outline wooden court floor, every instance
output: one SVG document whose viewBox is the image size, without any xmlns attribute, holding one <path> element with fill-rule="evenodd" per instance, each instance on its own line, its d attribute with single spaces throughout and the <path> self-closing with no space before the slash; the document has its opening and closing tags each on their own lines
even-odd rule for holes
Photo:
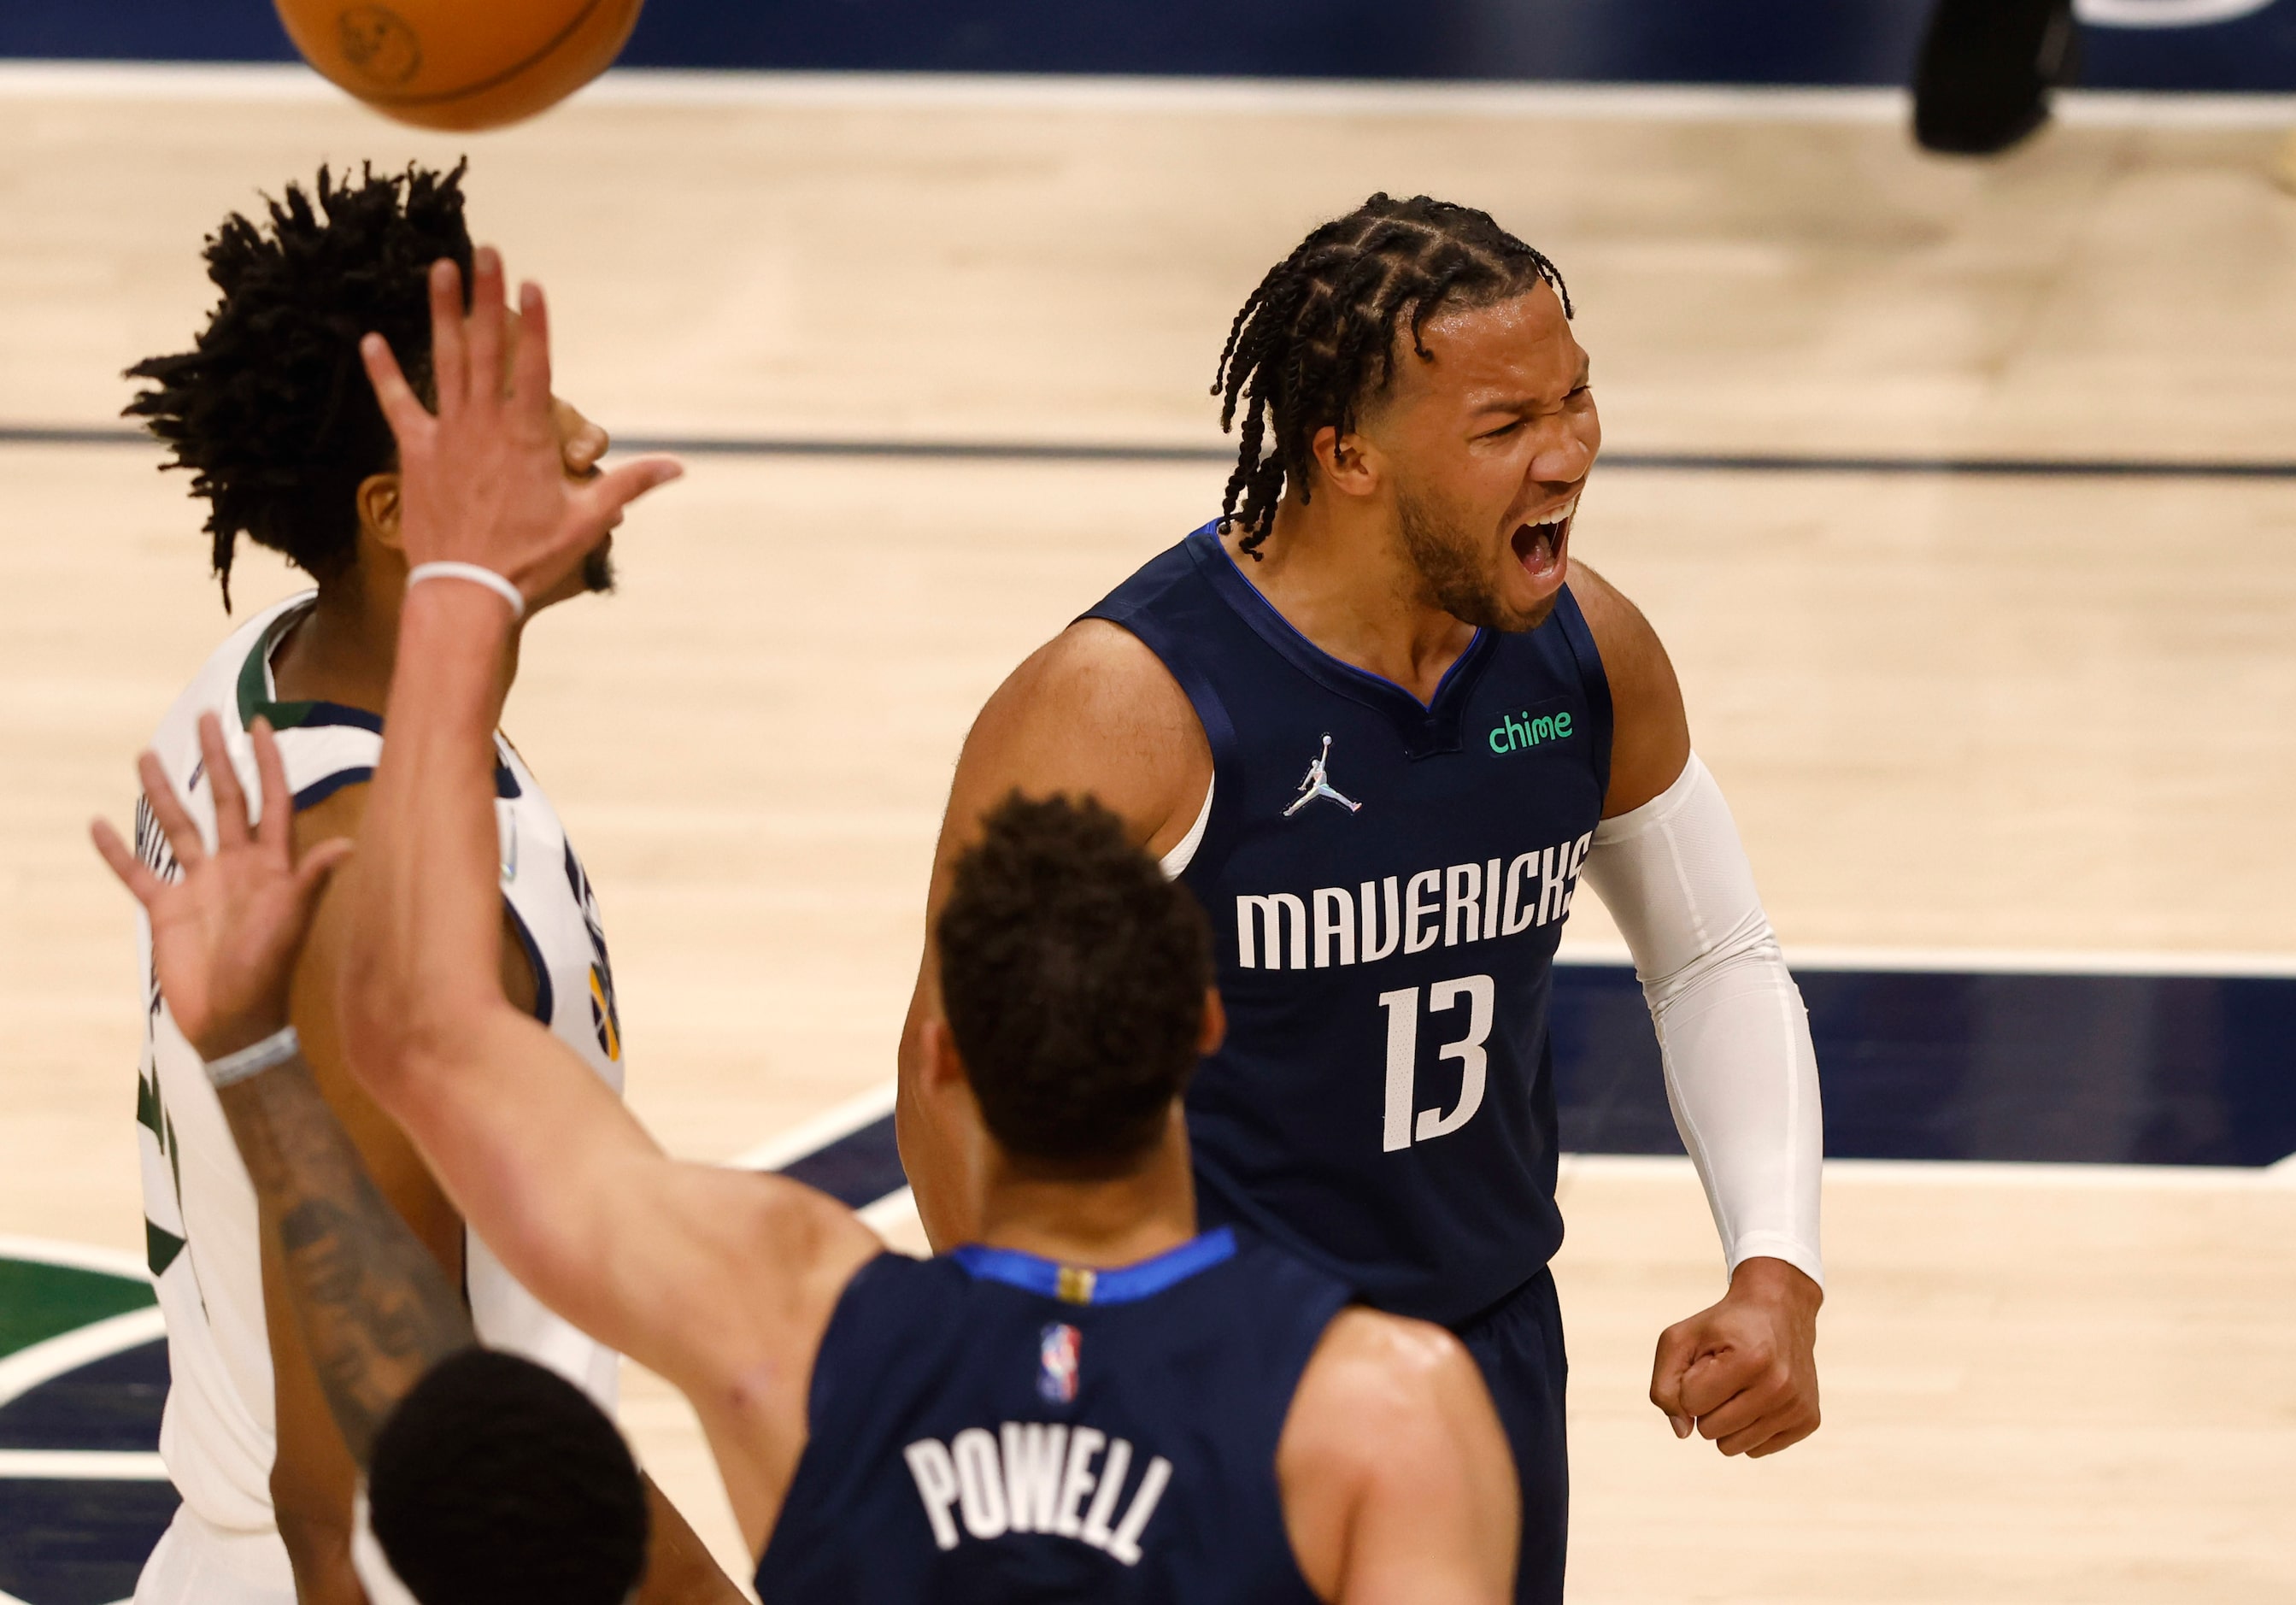
<svg viewBox="0 0 2296 1605">
<path fill-rule="evenodd" d="M 104 427 L 129 360 L 181 346 L 208 303 L 195 249 L 221 214 L 322 160 L 471 158 L 479 227 L 554 292 L 564 391 L 625 435 L 1214 445 L 1206 383 L 1234 306 L 1307 226 L 1381 187 L 1475 201 L 1554 254 L 1571 280 L 1614 452 L 2296 460 L 2296 204 L 2266 171 L 2286 124 L 2231 115 L 2177 123 L 2092 106 L 2005 162 L 1923 160 L 1867 101 L 1213 93 L 846 84 L 606 90 L 524 130 L 450 142 L 399 130 L 274 77 L 82 80 L 0 74 L 0 426 Z M 1644 605 L 1681 668 L 1699 746 L 1730 794 L 1789 953 L 1797 947 L 2243 955 L 2295 967 L 2296 479 L 1598 469 L 1576 546 Z M 1747 1465 L 1675 1441 L 1640 1396 L 1657 1329 L 1715 1296 L 1719 1269 L 1694 1179 L 1665 1161 L 1574 1161 L 1562 1275 L 1574 1361 L 1574 1598 L 1587 1601 L 2258 1601 L 2296 1598 L 2296 1175 L 1842 1165 L 1829 1179 L 1824 1431 L 1786 1456 Z M 977 704 L 1017 658 L 1217 505 L 1216 463 L 966 461 L 703 455 L 621 540 L 622 593 L 553 614 L 530 635 L 509 723 L 583 844 L 614 941 L 639 1112 L 676 1152 L 725 1159 L 885 1080 L 915 959 L 922 873 L 956 745 Z M 127 908 L 83 842 L 89 813 L 125 814 L 137 744 L 227 625 L 206 576 L 197 514 L 146 449 L 0 440 L 0 548 L 13 598 L 0 638 L 0 1232 L 139 1247 L 131 1115 L 136 1017 Z M 657 1382 L 633 1377 L 626 1420 L 648 1460 L 730 1555 L 734 1542 L 690 1418 Z M 254 607 L 294 582 L 250 555 L 237 588 Z M 1616 941 L 1590 898 L 1569 940 L 1591 953 Z"/>
</svg>

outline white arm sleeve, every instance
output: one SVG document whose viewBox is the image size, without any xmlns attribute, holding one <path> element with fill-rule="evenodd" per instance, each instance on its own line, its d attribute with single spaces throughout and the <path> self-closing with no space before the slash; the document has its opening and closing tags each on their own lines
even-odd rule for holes
<svg viewBox="0 0 2296 1605">
<path fill-rule="evenodd" d="M 1715 780 L 1694 753 L 1673 785 L 1644 806 L 1599 824 L 1584 869 L 1627 940 L 1657 1031 L 1670 1109 L 1705 1189 L 1731 1272 L 1750 1256 L 1778 1257 L 1823 1283 L 1819 1240 L 1822 1120 L 1815 1057 L 1805 1008 L 1762 908 L 1733 818 Z"/>
</svg>

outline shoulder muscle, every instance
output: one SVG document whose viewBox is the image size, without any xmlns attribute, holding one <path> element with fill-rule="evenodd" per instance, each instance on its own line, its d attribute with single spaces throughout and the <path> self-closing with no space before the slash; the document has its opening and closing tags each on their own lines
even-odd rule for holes
<svg viewBox="0 0 2296 1605">
<path fill-rule="evenodd" d="M 1210 779 L 1210 748 L 1189 699 L 1159 658 L 1132 633 L 1105 621 L 1086 620 L 1073 624 L 1021 663 L 987 702 L 966 740 L 952 793 L 947 833 L 962 843 L 973 821 L 1015 789 L 1032 795 L 1090 793 L 1123 819 L 1150 851 L 1163 851 L 1186 833 Z"/>
<path fill-rule="evenodd" d="M 1305 1576 L 1324 1598 L 1359 1605 L 1423 1601 L 1496 1605 L 1510 1597 L 1521 1516 L 1512 1460 L 1480 1370 L 1455 1336 L 1431 1324 L 1356 1307 L 1334 1319 L 1303 1376 L 1278 1449 L 1278 1468 L 1290 1535 Z"/>
<path fill-rule="evenodd" d="M 1661 794 L 1681 773 L 1691 753 L 1686 715 L 1675 671 L 1653 628 L 1630 600 L 1587 564 L 1572 559 L 1569 581 L 1602 658 L 1613 703 L 1613 731 L 1610 783 L 1603 811 L 1605 819 L 1632 811 Z"/>
</svg>

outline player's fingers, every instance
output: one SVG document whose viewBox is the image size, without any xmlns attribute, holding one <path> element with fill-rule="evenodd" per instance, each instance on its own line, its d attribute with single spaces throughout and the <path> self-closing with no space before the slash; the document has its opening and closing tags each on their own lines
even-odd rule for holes
<svg viewBox="0 0 2296 1605">
<path fill-rule="evenodd" d="M 199 721 L 200 744 L 215 803 L 217 837 L 219 849 L 244 843 L 250 835 L 246 797 L 224 742 L 218 716 L 211 712 L 202 714 Z"/>
<path fill-rule="evenodd" d="M 403 451 L 417 438 L 417 432 L 430 421 L 430 414 L 406 378 L 388 342 L 380 334 L 371 333 L 361 338 L 360 351 L 370 382 L 384 416 Z"/>
<path fill-rule="evenodd" d="M 481 246 L 474 252 L 472 303 L 467 321 L 468 366 L 466 397 L 472 401 L 498 400 L 503 392 L 504 350 L 506 338 L 503 265 L 499 252 L 490 246 Z"/>
<path fill-rule="evenodd" d="M 586 479 L 593 474 L 611 445 L 609 434 L 600 424 L 583 417 L 563 400 L 553 399 L 553 416 L 562 438 L 562 458 L 566 471 L 573 477 Z"/>
<path fill-rule="evenodd" d="M 579 506 L 586 523 L 600 532 L 615 527 L 627 506 L 657 488 L 683 477 L 685 466 L 675 459 L 659 457 L 644 458 L 619 465 L 585 485 L 579 492 Z"/>
<path fill-rule="evenodd" d="M 1683 1408 L 1701 1420 L 1729 1400 L 1750 1390 L 1767 1395 L 1784 1393 L 1784 1369 L 1742 1349 L 1702 1352 L 1685 1371 L 1681 1392 Z"/>
<path fill-rule="evenodd" d="M 546 300 L 540 285 L 530 281 L 521 284 L 519 293 L 520 326 L 515 350 L 512 357 L 511 391 L 521 418 L 530 420 L 536 427 L 547 427 L 551 416 L 552 364 L 549 346 L 550 335 Z"/>
<path fill-rule="evenodd" d="M 469 358 L 464 316 L 462 276 L 458 265 L 452 259 L 441 259 L 432 263 L 428 282 L 432 340 L 431 366 L 439 414 L 459 409 L 467 393 Z"/>
<path fill-rule="evenodd" d="M 283 857 L 291 850 L 292 806 L 278 744 L 268 720 L 258 715 L 250 728 L 260 786 L 260 813 L 256 833 L 258 841 Z"/>
<path fill-rule="evenodd" d="M 1695 1352 L 1695 1338 L 1688 1323 L 1678 1323 L 1661 1333 L 1654 1358 L 1649 1396 L 1652 1403 L 1667 1415 L 1677 1438 L 1688 1437 L 1693 1428 L 1693 1417 L 1681 1402 L 1684 1376 Z"/>
<path fill-rule="evenodd" d="M 91 822 L 91 835 L 95 847 L 109 867 L 136 899 L 146 907 L 165 889 L 165 884 L 135 855 L 109 822 L 99 819 Z"/>
<path fill-rule="evenodd" d="M 1777 1401 L 1753 1390 L 1745 1390 L 1697 1413 L 1697 1431 L 1702 1437 L 1716 1442 L 1743 1433 L 1774 1412 Z"/>
<path fill-rule="evenodd" d="M 1748 1458 L 1763 1458 L 1790 1447 L 1812 1436 L 1818 1427 L 1819 1421 L 1813 1417 L 1800 1421 L 1787 1428 L 1775 1433 L 1766 1440 L 1746 1451 Z"/>
<path fill-rule="evenodd" d="M 355 843 L 350 837 L 337 837 L 317 844 L 303 854 L 295 869 L 295 888 L 298 899 L 308 918 L 308 911 L 334 870 L 353 853 Z"/>
<path fill-rule="evenodd" d="M 172 783 L 156 754 L 147 750 L 138 759 L 138 774 L 148 804 L 179 866 L 187 870 L 207 857 L 204 839 L 176 794 Z"/>
</svg>

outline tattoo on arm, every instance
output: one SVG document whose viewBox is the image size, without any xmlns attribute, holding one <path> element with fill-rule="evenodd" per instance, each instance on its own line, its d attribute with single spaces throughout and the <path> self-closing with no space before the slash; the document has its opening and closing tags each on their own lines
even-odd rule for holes
<svg viewBox="0 0 2296 1605">
<path fill-rule="evenodd" d="M 354 1459 L 364 1468 L 381 1421 L 435 1362 L 477 1341 L 467 1312 L 436 1261 L 376 1188 L 300 1058 L 220 1091 L 221 1103 L 255 1187 L 266 1222 L 277 1232 L 292 1307 L 339 1429 Z"/>
</svg>

